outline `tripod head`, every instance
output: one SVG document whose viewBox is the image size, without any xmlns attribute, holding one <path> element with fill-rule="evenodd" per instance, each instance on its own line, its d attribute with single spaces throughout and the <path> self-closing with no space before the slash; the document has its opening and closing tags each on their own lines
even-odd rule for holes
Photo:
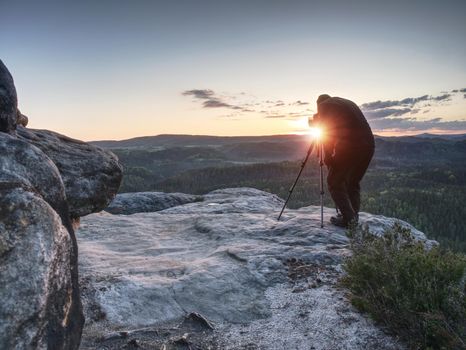
<svg viewBox="0 0 466 350">
<path fill-rule="evenodd" d="M 310 130 L 310 134 L 315 142 L 319 142 L 323 136 L 323 129 L 320 122 L 318 114 L 317 113 L 310 117 L 308 119 L 308 123 Z"/>
</svg>

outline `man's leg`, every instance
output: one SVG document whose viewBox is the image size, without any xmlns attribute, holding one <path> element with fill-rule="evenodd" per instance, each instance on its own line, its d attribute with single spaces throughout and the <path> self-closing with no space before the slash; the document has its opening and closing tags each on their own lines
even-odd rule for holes
<svg viewBox="0 0 466 350">
<path fill-rule="evenodd" d="M 342 215 L 343 220 L 342 221 L 344 225 L 346 225 L 355 218 L 355 213 L 352 207 L 351 203 L 350 198 L 347 191 L 348 171 L 349 169 L 343 164 L 335 164 L 330 167 L 327 179 L 328 187 L 329 191 L 334 202 L 336 206 L 340 211 Z"/>
<path fill-rule="evenodd" d="M 374 153 L 374 149 L 362 149 L 358 157 L 358 161 L 354 163 L 354 165 L 349 173 L 349 177 L 347 185 L 347 189 L 350 201 L 353 209 L 356 215 L 360 212 L 360 183 L 362 179 L 366 172 L 371 160 Z"/>
</svg>

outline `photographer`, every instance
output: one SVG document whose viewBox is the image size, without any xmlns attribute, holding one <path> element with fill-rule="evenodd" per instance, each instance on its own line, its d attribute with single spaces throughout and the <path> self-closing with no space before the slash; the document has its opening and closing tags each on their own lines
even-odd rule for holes
<svg viewBox="0 0 466 350">
<path fill-rule="evenodd" d="M 319 126 L 324 132 L 323 144 L 325 157 L 324 161 L 329 170 L 327 178 L 328 188 L 336 207 L 340 210 L 341 214 L 331 218 L 331 223 L 337 226 L 347 227 L 352 223 L 357 223 L 360 206 L 360 183 L 374 154 L 374 139 L 371 129 L 359 107 L 352 101 L 338 97 L 333 97 L 325 94 L 319 96 L 317 100 L 317 112 L 310 123 Z"/>
</svg>

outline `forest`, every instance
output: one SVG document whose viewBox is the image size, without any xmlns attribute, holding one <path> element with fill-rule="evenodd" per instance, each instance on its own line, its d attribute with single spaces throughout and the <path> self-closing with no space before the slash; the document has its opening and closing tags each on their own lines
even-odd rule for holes
<svg viewBox="0 0 466 350">
<path fill-rule="evenodd" d="M 375 156 L 362 183 L 362 211 L 396 217 L 409 222 L 432 238 L 438 240 L 443 246 L 458 251 L 466 252 L 466 210 L 464 204 L 466 197 L 466 140 L 405 137 L 401 138 L 377 138 Z M 155 191 L 203 194 L 216 189 L 230 187 L 253 187 L 273 193 L 285 199 L 301 165 L 300 155 L 304 156 L 308 145 L 305 139 L 300 138 L 293 140 L 267 140 L 266 144 L 252 141 L 228 143 L 223 140 L 221 145 L 192 144 L 153 148 L 144 146 L 112 149 L 119 157 L 125 168 L 123 183 L 119 192 Z M 319 166 L 316 158 L 312 155 L 294 191 L 288 207 L 295 208 L 319 204 Z M 330 195 L 325 193 L 325 206 L 333 207 Z"/>
</svg>

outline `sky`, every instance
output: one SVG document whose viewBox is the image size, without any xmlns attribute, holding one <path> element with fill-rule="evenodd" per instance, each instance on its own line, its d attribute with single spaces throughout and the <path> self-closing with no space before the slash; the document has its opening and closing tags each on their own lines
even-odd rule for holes
<svg viewBox="0 0 466 350">
<path fill-rule="evenodd" d="M 322 93 L 348 98 L 359 104 L 374 131 L 383 135 L 400 135 L 426 132 L 443 133 L 466 133 L 466 1 L 342 1 L 262 0 L 170 1 L 120 0 L 42 1 L 0 0 L 0 57 L 14 76 L 21 112 L 29 117 L 31 128 L 50 129 L 83 140 L 119 139 L 158 134 L 259 135 L 298 133 L 306 131 L 306 118 L 316 112 L 315 100 Z"/>
</svg>

